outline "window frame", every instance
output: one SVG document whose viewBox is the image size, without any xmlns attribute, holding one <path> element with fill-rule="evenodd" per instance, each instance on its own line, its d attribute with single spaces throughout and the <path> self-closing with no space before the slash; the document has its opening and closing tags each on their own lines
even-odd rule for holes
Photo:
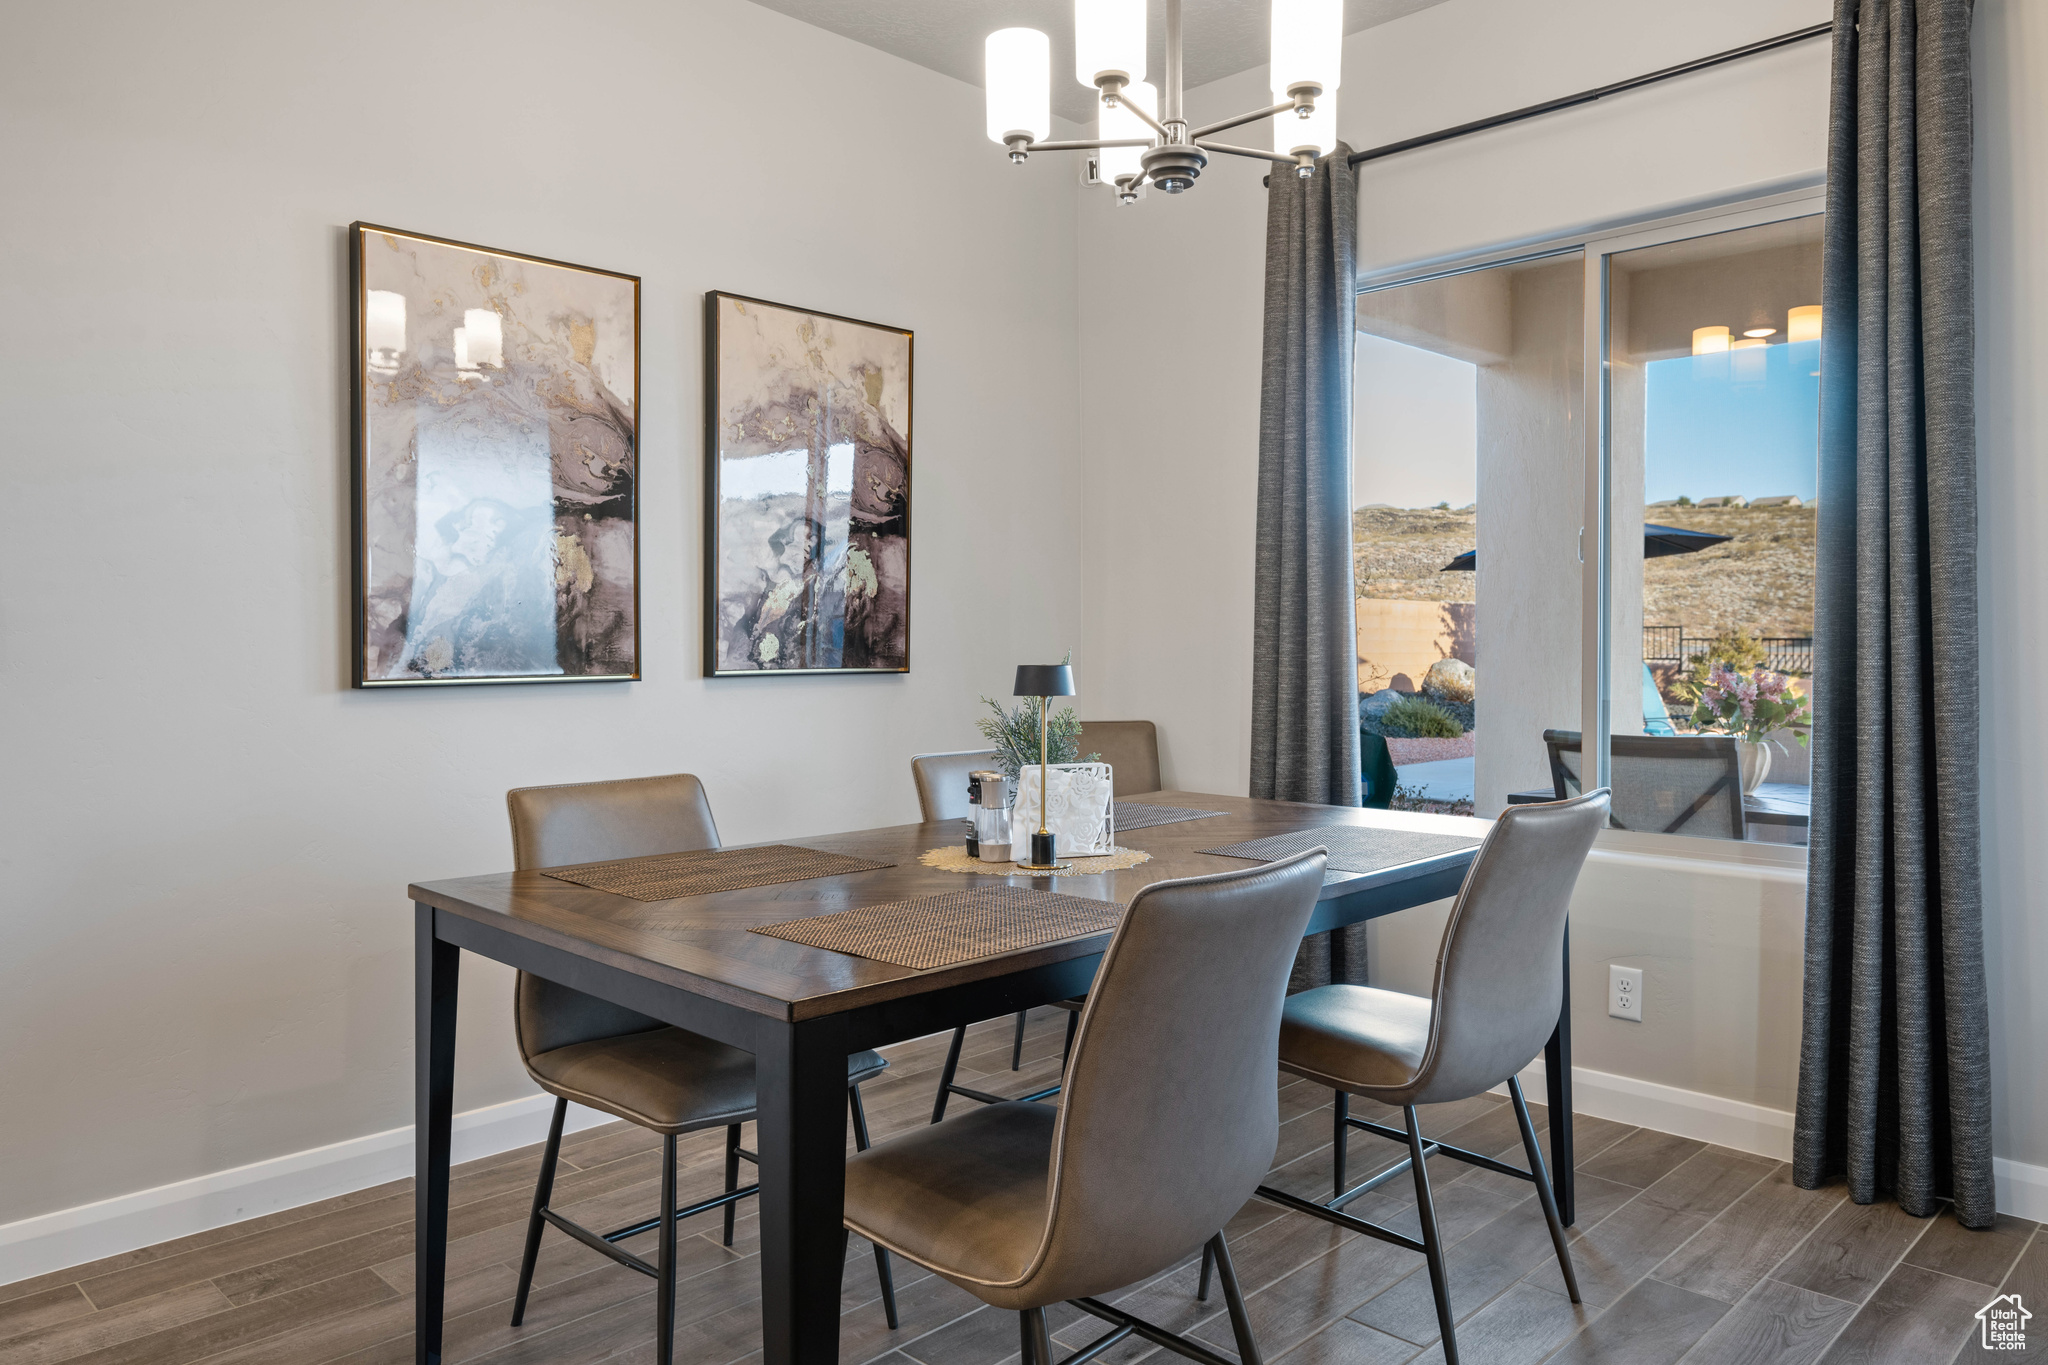
<svg viewBox="0 0 2048 1365">
<path fill-rule="evenodd" d="M 1460 255 L 1431 263 L 1358 275 L 1355 292 L 1362 294 L 1490 268 L 1582 252 L 1584 269 L 1583 410 L 1595 419 L 1582 422 L 1585 479 L 1581 534 L 1582 589 L 1581 732 L 1592 737 L 1596 779 L 1603 785 L 1611 780 L 1613 610 L 1611 496 L 1612 458 L 1609 289 L 1610 257 L 1637 249 L 1815 215 L 1825 211 L 1823 184 L 1613 225 L 1602 226 L 1527 243 Z M 1706 839 L 1682 835 L 1612 830 L 1602 832 L 1598 843 L 1615 852 L 1766 867 L 1805 869 L 1808 859 L 1807 846 Z"/>
</svg>

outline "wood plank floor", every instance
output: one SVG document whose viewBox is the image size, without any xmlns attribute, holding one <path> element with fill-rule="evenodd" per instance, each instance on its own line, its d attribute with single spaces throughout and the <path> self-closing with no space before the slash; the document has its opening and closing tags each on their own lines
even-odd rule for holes
<svg viewBox="0 0 2048 1365">
<path fill-rule="evenodd" d="M 2005 1219 L 1992 1232 L 1966 1232 L 1947 1215 L 1919 1221 L 1888 1205 L 1855 1207 L 1838 1190 L 1799 1191 L 1783 1164 L 1601 1119 L 1579 1123 L 1579 1222 L 1572 1239 L 1585 1304 L 1569 1303 L 1529 1185 L 1440 1158 L 1432 1166 L 1464 1359 L 1482 1365 L 1552 1362 L 1706 1365 L 1964 1361 L 1978 1357 L 1974 1312 L 2002 1291 L 2048 1304 L 2048 1241 L 2034 1224 Z M 411 1191 L 406 1180 L 0 1287 L 0 1365 L 127 1364 L 393 1365 L 412 1359 Z M 492 1365 L 652 1361 L 652 1283 L 550 1231 L 524 1327 L 506 1325 L 539 1150 L 531 1147 L 456 1169 L 452 1198 L 446 1359 Z M 1227 1230 L 1259 1343 L 1273 1365 L 1375 1365 L 1442 1360 L 1426 1270 L 1419 1256 L 1253 1201 Z M 841 1359 L 851 1365 L 998 1365 L 1017 1359 L 1015 1320 L 899 1258 L 896 1269 L 902 1328 L 883 1323 L 870 1247 L 854 1238 L 844 1282 Z M 706 1365 L 759 1359 L 755 1219 L 744 1215 L 727 1250 L 714 1214 L 685 1224 L 679 1259 L 678 1360 Z M 658 1201 L 658 1139 L 617 1123 L 566 1140 L 556 1204 L 585 1224 L 611 1226 L 651 1212 Z M 1326 1196 L 1332 1164 L 1330 1094 L 1296 1081 L 1281 1089 L 1282 1139 L 1272 1183 L 1305 1196 Z M 1055 1077 L 1065 1013 L 1034 1012 L 1022 1071 L 1008 1071 L 1009 1021 L 972 1029 L 961 1080 L 979 1088 L 1019 1094 Z M 863 1090 L 877 1138 L 927 1121 L 945 1040 L 930 1038 L 888 1049 L 892 1069 Z M 1220 1297 L 1195 1301 L 1196 1267 L 1188 1263 L 1114 1296 L 1140 1315 L 1232 1351 Z M 1506 1102 L 1484 1097 L 1423 1112 L 1426 1131 L 1461 1146 L 1522 1160 Z M 721 1132 L 683 1140 L 683 1198 L 714 1192 L 721 1180 Z M 1357 1201 L 1353 1211 L 1419 1236 L 1410 1184 L 1404 1177 Z M 1354 1179 L 1391 1163 L 1399 1149 L 1362 1133 L 1351 1140 Z M 1068 1351 L 1093 1338 L 1093 1321 L 1064 1308 L 1052 1314 L 1057 1341 Z M 1155 1352 L 1127 1342 L 1102 1359 L 1121 1365 Z"/>
</svg>

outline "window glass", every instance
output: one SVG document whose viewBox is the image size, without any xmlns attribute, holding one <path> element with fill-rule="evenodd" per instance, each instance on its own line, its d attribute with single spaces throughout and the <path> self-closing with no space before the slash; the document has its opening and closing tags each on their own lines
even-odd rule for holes
<svg viewBox="0 0 2048 1365">
<path fill-rule="evenodd" d="M 1577 534 L 1583 520 L 1584 257 L 1575 252 L 1365 292 L 1359 298 L 1354 414 L 1353 522 L 1362 754 L 1367 803 L 1450 813 L 1496 814 L 1516 791 L 1547 799 L 1552 788 L 1544 732 L 1580 728 L 1583 598 Z"/>
<path fill-rule="evenodd" d="M 1811 672 L 1818 439 L 1821 218 L 1812 216 L 1616 253 L 1608 258 L 1607 350 L 1610 483 L 1610 746 L 1617 823 L 1642 831 L 1767 842 L 1805 843 L 1809 770 L 1806 682 Z M 1553 761 L 1575 782 L 1579 756 L 1553 752 Z"/>
</svg>

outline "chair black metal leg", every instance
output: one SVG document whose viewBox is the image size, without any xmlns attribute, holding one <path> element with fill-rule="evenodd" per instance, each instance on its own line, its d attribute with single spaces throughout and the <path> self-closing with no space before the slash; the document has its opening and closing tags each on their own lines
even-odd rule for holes
<svg viewBox="0 0 2048 1365">
<path fill-rule="evenodd" d="M 879 1245 L 873 1245 L 887 1324 L 892 1331 L 899 1327 L 898 1312 L 893 1281 L 893 1273 L 888 1251 Z M 856 1151 L 865 1151 L 870 1145 L 870 1137 L 859 1087 L 856 1083 L 849 1087 L 849 1101 Z"/>
<path fill-rule="evenodd" d="M 677 1208 L 676 1171 L 677 1140 L 674 1135 L 665 1135 L 663 1141 L 661 1207 L 666 1215 L 661 1219 L 657 1242 L 657 1322 L 656 1365 L 672 1365 L 675 1308 L 677 1225 L 673 1212 Z"/>
<path fill-rule="evenodd" d="M 1041 1307 L 1021 1311 L 1020 1316 L 1020 1345 L 1023 1365 L 1054 1365 L 1045 1310 Z"/>
<path fill-rule="evenodd" d="M 851 1122 L 857 1151 L 865 1151 L 871 1144 L 859 1085 L 850 1085 L 848 1091 Z"/>
<path fill-rule="evenodd" d="M 547 1208 L 553 1185 L 566 1113 L 567 1100 L 557 1097 L 549 1133 L 545 1144 L 519 1277 L 511 1326 L 521 1325 L 534 1273 L 544 1225 L 543 1211 Z"/>
<path fill-rule="evenodd" d="M 1018 1071 L 1021 1067 L 1021 1054 L 1025 1036 L 1027 1017 L 1026 1011 L 1018 1011 L 1015 1017 L 1011 1071 Z"/>
<path fill-rule="evenodd" d="M 1419 1121 L 1414 1105 L 1408 1105 L 1404 1110 L 1425 1253 L 1428 1265 L 1446 1365 L 1458 1365 L 1453 1316 L 1448 1292 L 1447 1271 L 1427 1171 L 1424 1144 L 1419 1132 Z"/>
<path fill-rule="evenodd" d="M 955 1029 L 942 1071 L 931 1122 L 937 1124 L 943 1120 L 954 1081 L 967 1027 L 963 1025 Z"/>
<path fill-rule="evenodd" d="M 1338 1089 L 1334 1092 L 1333 1181 L 1333 1200 L 1342 1196 L 1346 1191 L 1349 1121 L 1349 1094 Z"/>
<path fill-rule="evenodd" d="M 1518 1079 L 1511 1076 L 1508 1083 L 1527 1157 L 1571 1301 L 1576 1304 L 1582 1301 L 1564 1229 L 1540 1148 Z"/>
<path fill-rule="evenodd" d="M 1071 1054 L 1078 1028 L 1080 1013 L 1075 1010 L 1069 1010 L 1065 1032 L 1062 1057 L 1062 1073 Z"/>
<path fill-rule="evenodd" d="M 1214 1247 L 1206 1242 L 1203 1249 L 1196 1300 L 1207 1302 L 1214 1263 Z"/>
<path fill-rule="evenodd" d="M 1262 1365 L 1262 1358 L 1252 1333 L 1239 1285 L 1224 1235 L 1220 1231 L 1208 1245 L 1208 1250 L 1214 1257 L 1240 1360 L 1243 1365 Z"/>
<path fill-rule="evenodd" d="M 739 1154 L 742 1130 L 740 1125 L 732 1125 L 727 1128 L 725 1156 L 725 1191 L 729 1193 L 738 1188 Z M 737 1201 L 726 1205 L 724 1211 L 723 1245 L 730 1248 L 734 1240 Z"/>
</svg>

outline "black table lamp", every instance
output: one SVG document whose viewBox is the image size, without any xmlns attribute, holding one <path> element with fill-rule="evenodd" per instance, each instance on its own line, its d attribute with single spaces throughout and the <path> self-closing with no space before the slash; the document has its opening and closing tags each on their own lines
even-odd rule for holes
<svg viewBox="0 0 2048 1365">
<path fill-rule="evenodd" d="M 1041 771 L 1040 802 L 1040 828 L 1030 836 L 1030 862 L 1024 865 L 1033 870 L 1049 870 L 1061 866 L 1057 861 L 1056 837 L 1048 828 L 1046 822 L 1049 807 L 1047 734 L 1048 698 L 1055 696 L 1071 696 L 1076 694 L 1071 665 L 1021 665 L 1017 668 L 1014 695 L 1022 697 L 1034 697 L 1039 699 Z"/>
</svg>

